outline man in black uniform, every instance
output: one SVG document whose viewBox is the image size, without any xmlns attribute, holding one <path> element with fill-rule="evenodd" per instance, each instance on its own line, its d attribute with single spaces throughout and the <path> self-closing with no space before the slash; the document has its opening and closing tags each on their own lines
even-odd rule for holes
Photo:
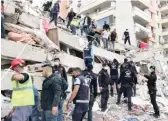
<svg viewBox="0 0 168 121">
<path fill-rule="evenodd" d="M 74 102 L 75 104 L 74 113 L 73 111 L 72 120 L 75 121 L 82 121 L 85 115 L 88 110 L 89 106 L 89 100 L 90 92 L 89 88 L 90 84 L 89 80 L 84 77 L 81 73 L 81 69 L 79 68 L 74 68 L 72 74 L 75 78 L 74 82 L 73 89 L 71 96 L 68 102 L 68 104 Z M 68 106 L 67 108 L 70 106 L 66 105 Z"/>
<path fill-rule="evenodd" d="M 113 96 L 113 92 L 114 84 L 115 83 L 117 93 L 118 95 L 119 89 L 117 84 L 118 82 L 118 68 L 119 64 L 117 60 L 115 58 L 112 63 L 108 64 L 110 68 L 110 72 L 111 80 L 110 78 L 111 92 L 111 96 Z"/>
<path fill-rule="evenodd" d="M 133 61 L 130 61 L 131 67 L 132 65 L 132 70 L 133 70 L 136 76 L 135 80 L 134 78 L 133 92 L 133 96 L 136 96 L 136 89 L 137 79 L 137 75 L 138 73 L 135 65 Z"/>
<path fill-rule="evenodd" d="M 88 80 L 90 83 L 90 97 L 89 106 L 88 117 L 88 121 L 92 121 L 92 108 L 97 95 L 97 77 L 95 73 L 93 73 L 92 68 L 93 70 L 93 66 L 90 64 L 86 70 L 84 70 L 82 74 L 83 74 L 86 79 L 88 79 Z"/>
<path fill-rule="evenodd" d="M 151 72 L 150 75 L 146 75 L 140 74 L 142 75 L 148 79 L 147 85 L 148 87 L 150 97 L 151 101 L 152 104 L 155 112 L 153 115 L 153 116 L 157 118 L 161 115 L 160 114 L 159 108 L 156 101 L 156 94 L 157 90 L 156 87 L 156 83 L 157 77 L 155 71 L 155 66 L 151 66 L 150 68 Z"/>
<path fill-rule="evenodd" d="M 121 95 L 124 91 L 125 92 L 127 93 L 128 101 L 128 110 L 131 111 L 131 101 L 132 91 L 132 87 L 134 82 L 135 76 L 135 74 L 131 68 L 131 64 L 129 63 L 128 63 L 125 68 L 120 75 L 120 77 L 118 83 L 118 84 L 122 84 L 121 85 L 120 91 L 118 95 L 117 104 L 120 104 Z"/>
<path fill-rule="evenodd" d="M 109 96 L 109 89 L 108 88 L 110 77 L 108 73 L 108 66 L 105 64 L 103 64 L 103 68 L 99 73 L 99 77 L 98 78 L 99 84 L 101 95 L 101 110 L 104 111 L 107 109 L 107 104 Z"/>
<path fill-rule="evenodd" d="M 130 45 L 131 45 L 129 31 L 128 33 L 128 29 L 126 29 L 126 31 L 124 33 L 124 43 L 126 44 L 128 40 L 129 44 Z"/>
</svg>

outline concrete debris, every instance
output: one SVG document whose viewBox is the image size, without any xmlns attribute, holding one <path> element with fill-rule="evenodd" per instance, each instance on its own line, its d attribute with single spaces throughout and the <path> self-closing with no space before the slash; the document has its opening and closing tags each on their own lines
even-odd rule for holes
<svg viewBox="0 0 168 121">
<path fill-rule="evenodd" d="M 19 18 L 19 23 L 20 23 L 31 28 L 39 29 L 40 26 L 39 21 L 40 18 L 32 15 L 28 13 L 22 13 Z"/>
<path fill-rule="evenodd" d="M 8 16 L 5 17 L 5 22 L 15 24 L 17 24 L 19 17 L 19 13 L 14 13 L 14 15 Z"/>
<path fill-rule="evenodd" d="M 16 6 L 14 2 L 7 1 L 5 0 L 4 3 L 5 12 L 4 10 L 5 15 L 10 16 L 14 15 L 15 14 L 15 10 Z"/>
</svg>

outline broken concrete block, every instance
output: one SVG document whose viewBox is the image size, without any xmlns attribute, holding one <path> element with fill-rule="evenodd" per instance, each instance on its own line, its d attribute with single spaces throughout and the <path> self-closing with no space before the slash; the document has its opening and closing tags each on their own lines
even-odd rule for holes
<svg viewBox="0 0 168 121">
<path fill-rule="evenodd" d="M 6 16 L 5 18 L 5 22 L 10 23 L 17 24 L 19 17 L 19 13 L 15 13 L 14 15 L 10 16 Z"/>
<path fill-rule="evenodd" d="M 16 7 L 14 2 L 5 1 L 4 4 L 5 11 L 4 9 L 4 11 L 5 15 L 9 16 L 14 15 L 15 11 L 15 7 Z"/>
<path fill-rule="evenodd" d="M 39 23 L 40 18 L 27 13 L 22 13 L 19 18 L 19 23 L 20 23 L 28 27 L 38 29 L 40 28 L 40 21 Z"/>
</svg>

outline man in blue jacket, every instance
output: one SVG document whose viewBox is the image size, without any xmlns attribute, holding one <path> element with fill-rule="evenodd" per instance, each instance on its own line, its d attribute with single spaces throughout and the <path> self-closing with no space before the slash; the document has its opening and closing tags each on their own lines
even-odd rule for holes
<svg viewBox="0 0 168 121">
<path fill-rule="evenodd" d="M 55 22 L 55 26 L 57 26 L 57 21 L 58 15 L 60 11 L 60 9 L 59 0 L 54 4 L 54 5 L 51 11 L 52 13 L 52 19 L 50 20 L 50 24 L 53 20 Z"/>
</svg>

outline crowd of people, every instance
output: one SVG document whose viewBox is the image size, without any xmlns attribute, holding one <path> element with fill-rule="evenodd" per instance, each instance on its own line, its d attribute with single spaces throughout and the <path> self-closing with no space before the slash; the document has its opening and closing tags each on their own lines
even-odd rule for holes
<svg viewBox="0 0 168 121">
<path fill-rule="evenodd" d="M 47 61 L 42 64 L 42 74 L 45 79 L 43 80 L 41 95 L 41 99 L 39 99 L 38 91 L 33 84 L 34 80 L 30 74 L 24 72 L 24 68 L 25 62 L 21 59 L 14 59 L 11 63 L 11 69 L 16 72 L 12 77 L 12 85 L 13 89 L 12 91 L 11 102 L 14 107 L 9 113 L 6 119 L 14 121 L 63 121 L 63 113 L 64 101 L 68 99 L 66 107 L 68 112 L 71 103 L 75 104 L 72 116 L 72 121 L 82 121 L 86 113 L 88 112 L 88 121 L 92 121 L 93 118 L 92 113 L 92 108 L 98 94 L 98 87 L 100 92 L 101 98 L 101 103 L 100 107 L 102 112 L 106 111 L 108 106 L 109 95 L 114 96 L 114 87 L 115 85 L 117 98 L 116 103 L 118 106 L 121 101 L 122 92 L 124 94 L 125 102 L 128 103 L 128 111 L 132 111 L 132 104 L 131 97 L 136 96 L 137 72 L 136 68 L 133 61 L 129 61 L 125 58 L 123 64 L 120 65 L 119 62 L 115 59 L 111 62 L 106 62 L 102 64 L 102 68 L 98 74 L 93 72 L 93 64 L 89 60 L 86 65 L 86 69 L 82 71 L 79 67 L 69 69 L 68 72 L 72 77 L 72 92 L 70 98 L 67 98 L 66 90 L 68 89 L 68 83 L 67 74 L 64 67 L 62 66 L 59 58 L 55 58 L 53 63 Z M 147 84 L 149 91 L 150 98 L 155 112 L 154 115 L 157 119 L 160 115 L 159 108 L 156 102 L 156 83 L 157 77 L 155 71 L 155 66 L 150 67 L 151 72 L 148 76 L 141 73 L 139 73 L 148 79 Z M 110 73 L 108 73 L 108 69 L 110 69 Z M 120 69 L 120 75 L 118 71 Z M 42 119 L 38 118 L 42 116 Z M 110 89 L 108 88 L 110 84 Z"/>
</svg>

